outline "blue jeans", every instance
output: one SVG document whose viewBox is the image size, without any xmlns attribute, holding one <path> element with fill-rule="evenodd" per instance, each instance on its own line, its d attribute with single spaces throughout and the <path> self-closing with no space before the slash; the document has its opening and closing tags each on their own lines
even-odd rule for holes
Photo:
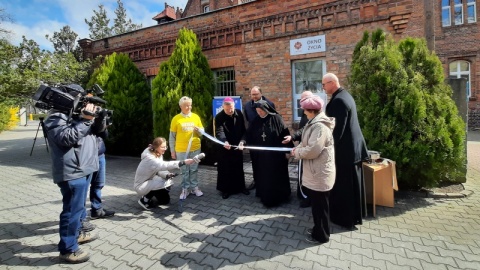
<svg viewBox="0 0 480 270">
<path fill-rule="evenodd" d="M 87 185 L 85 186 L 84 197 L 85 195 L 83 211 L 81 215 L 80 220 L 81 222 L 85 220 L 87 216 L 86 207 L 86 200 L 89 189 L 92 179 L 93 173 L 87 176 L 86 177 L 87 181 Z"/>
<path fill-rule="evenodd" d="M 180 167 L 182 175 L 182 184 L 181 184 L 183 189 L 192 189 L 198 186 L 197 171 L 198 173 L 198 163 L 195 163 L 191 165 L 185 165 L 181 167 Z M 186 152 L 177 152 L 177 160 L 184 160 L 189 158 L 193 158 L 194 156 L 199 154 L 201 153 L 201 149 L 197 149 L 199 150 L 192 151 L 188 154 L 188 158 L 186 155 Z"/>
<path fill-rule="evenodd" d="M 62 195 L 63 209 L 60 215 L 59 229 L 60 241 L 58 244 L 58 249 L 61 254 L 76 252 L 79 248 L 77 239 L 80 227 L 80 219 L 85 210 L 86 192 L 88 185 L 89 176 L 62 182 L 57 184 L 60 188 Z"/>
<path fill-rule="evenodd" d="M 91 204 L 91 208 L 93 212 L 102 208 L 102 206 L 101 190 L 105 186 L 106 172 L 106 164 L 105 155 L 103 154 L 99 156 L 99 170 L 93 173 L 92 180 L 90 186 L 90 191 L 89 195 Z"/>
</svg>

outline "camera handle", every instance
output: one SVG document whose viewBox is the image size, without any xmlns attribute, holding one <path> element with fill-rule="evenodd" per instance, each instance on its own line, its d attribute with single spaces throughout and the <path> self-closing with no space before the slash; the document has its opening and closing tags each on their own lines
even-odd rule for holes
<svg viewBox="0 0 480 270">
<path fill-rule="evenodd" d="M 33 151 L 38 134 L 40 128 L 41 126 L 42 130 L 44 136 L 47 152 L 49 152 L 47 139 L 47 135 L 43 120 L 44 120 L 44 117 L 39 117 L 40 122 L 37 129 L 33 144 L 31 149 L 30 156 L 32 156 Z"/>
</svg>

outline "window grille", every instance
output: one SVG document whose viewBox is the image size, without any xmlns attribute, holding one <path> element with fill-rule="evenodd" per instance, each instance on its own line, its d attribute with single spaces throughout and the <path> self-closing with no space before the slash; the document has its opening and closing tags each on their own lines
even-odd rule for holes
<svg viewBox="0 0 480 270">
<path fill-rule="evenodd" d="M 236 87 L 235 72 L 233 68 L 223 68 L 225 69 L 221 69 L 213 70 L 215 82 L 215 95 L 218 96 L 236 96 Z"/>
</svg>

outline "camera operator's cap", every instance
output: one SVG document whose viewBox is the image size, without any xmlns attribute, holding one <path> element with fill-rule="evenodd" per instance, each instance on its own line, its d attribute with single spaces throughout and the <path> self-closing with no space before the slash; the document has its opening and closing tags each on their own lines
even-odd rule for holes
<svg viewBox="0 0 480 270">
<path fill-rule="evenodd" d="M 223 102 L 224 104 L 229 103 L 234 103 L 234 101 L 231 97 L 228 97 L 224 98 Z"/>
</svg>

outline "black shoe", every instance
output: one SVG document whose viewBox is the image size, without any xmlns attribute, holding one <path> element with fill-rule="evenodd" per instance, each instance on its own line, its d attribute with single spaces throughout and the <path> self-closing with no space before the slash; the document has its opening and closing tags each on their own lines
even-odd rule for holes
<svg viewBox="0 0 480 270">
<path fill-rule="evenodd" d="M 224 199 L 228 199 L 230 196 L 230 194 L 228 193 L 222 193 L 222 198 Z"/>
<path fill-rule="evenodd" d="M 304 199 L 300 201 L 300 208 L 306 208 L 311 206 L 311 204 L 310 200 L 306 199 Z"/>
<path fill-rule="evenodd" d="M 310 229 L 310 228 L 306 230 L 306 232 L 308 235 L 312 235 L 313 229 Z"/>
<path fill-rule="evenodd" d="M 247 188 L 247 190 L 252 190 L 256 188 L 256 183 L 253 181 Z"/>
<path fill-rule="evenodd" d="M 321 244 L 328 243 L 329 241 L 330 240 L 323 241 L 319 241 L 315 239 L 310 235 L 306 237 L 306 241 L 310 243 L 318 245 Z"/>
<path fill-rule="evenodd" d="M 113 211 L 108 210 L 101 208 L 102 209 L 94 210 L 92 208 L 91 213 L 91 219 L 107 218 L 110 217 L 114 216 L 115 212 Z"/>
<path fill-rule="evenodd" d="M 250 195 L 250 193 L 248 189 L 245 189 L 241 192 L 245 195 Z"/>
<path fill-rule="evenodd" d="M 95 225 L 85 220 L 81 222 L 80 232 L 89 232 L 95 229 L 96 227 Z"/>
<path fill-rule="evenodd" d="M 144 197 L 140 198 L 138 201 L 139 205 L 143 207 L 146 210 L 148 210 L 152 208 L 152 206 L 149 202 L 145 202 L 144 199 Z"/>
</svg>

